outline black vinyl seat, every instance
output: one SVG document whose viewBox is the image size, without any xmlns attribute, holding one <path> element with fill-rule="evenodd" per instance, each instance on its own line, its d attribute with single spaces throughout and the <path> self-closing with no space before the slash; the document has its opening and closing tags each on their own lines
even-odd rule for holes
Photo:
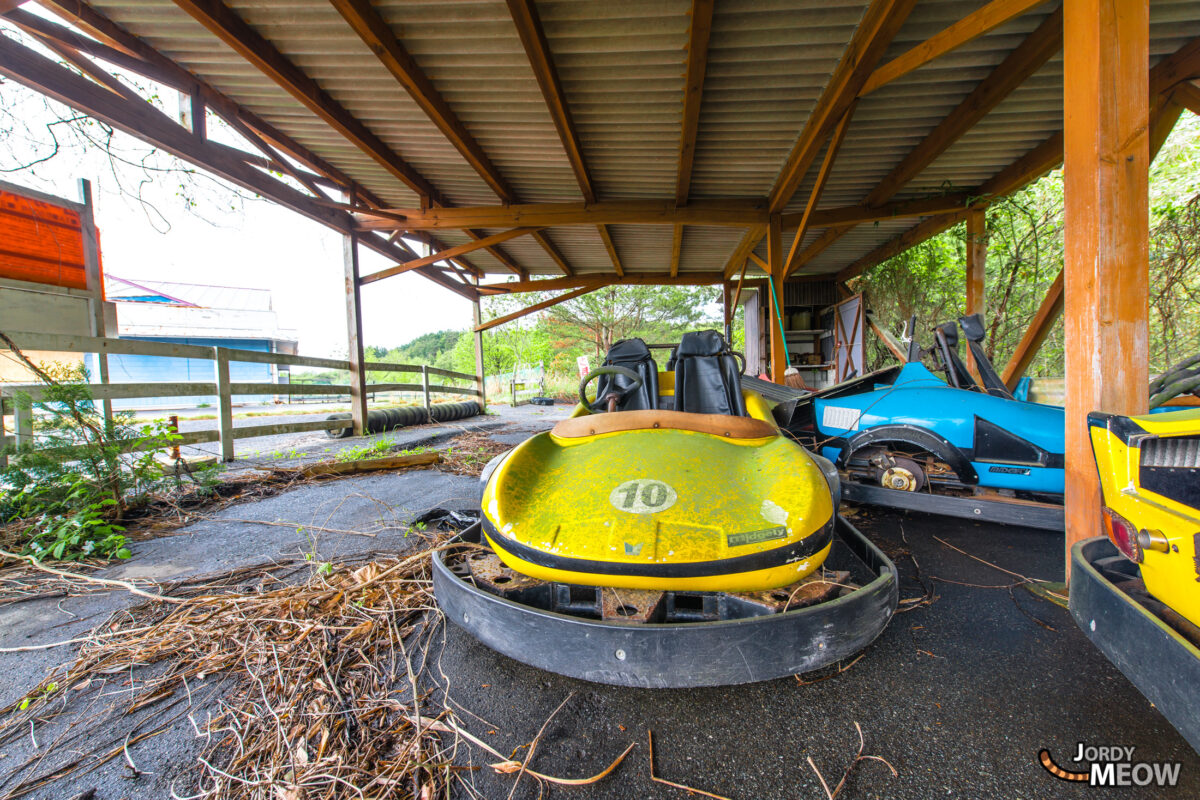
<svg viewBox="0 0 1200 800">
<path fill-rule="evenodd" d="M 983 349 L 982 342 L 985 335 L 983 316 L 977 313 L 972 315 L 960 317 L 959 324 L 966 340 L 986 392 L 995 396 L 1014 400 L 1013 395 L 996 371 Z"/>
<path fill-rule="evenodd" d="M 659 394 L 657 365 L 644 341 L 640 337 L 616 342 L 610 349 L 602 366 L 619 366 L 632 370 L 642 378 L 642 385 L 623 400 L 617 407 L 618 411 L 652 410 L 658 408 L 658 400 Z M 597 397 L 603 397 L 613 388 L 618 392 L 624 391 L 633 381 L 621 375 L 601 375 L 597 380 Z"/>
<path fill-rule="evenodd" d="M 747 416 L 737 363 L 721 334 L 714 330 L 685 333 L 676 351 L 675 378 L 675 410 L 693 413 Z"/>
<path fill-rule="evenodd" d="M 957 326 L 953 321 L 934 327 L 935 339 L 939 354 L 946 370 L 949 383 L 957 388 L 977 391 L 978 387 L 958 353 L 958 335 Z"/>
</svg>

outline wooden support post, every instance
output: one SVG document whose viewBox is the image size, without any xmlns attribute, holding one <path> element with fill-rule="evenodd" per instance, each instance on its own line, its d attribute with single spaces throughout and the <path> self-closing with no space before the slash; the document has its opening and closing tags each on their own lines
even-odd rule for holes
<svg viewBox="0 0 1200 800">
<path fill-rule="evenodd" d="M 786 349 L 783 330 L 786 324 L 781 317 L 784 306 L 784 257 L 782 247 L 781 217 L 774 213 L 770 218 L 767 230 L 769 281 L 767 301 L 770 323 L 771 380 L 778 384 L 784 385 L 787 366 Z"/>
<path fill-rule="evenodd" d="M 218 405 L 218 426 L 222 462 L 232 462 L 235 457 L 234 448 L 235 442 L 233 433 L 232 400 L 231 383 L 228 351 L 221 347 L 213 347 L 213 354 Z"/>
<path fill-rule="evenodd" d="M 77 183 L 81 206 L 80 216 L 86 288 L 89 293 L 90 325 L 94 337 L 102 338 L 106 336 L 103 277 L 100 266 L 98 237 L 94 220 L 92 192 L 89 180 L 82 179 Z M 106 352 L 98 352 L 96 356 L 99 381 L 103 386 L 109 383 L 109 366 Z M 107 435 L 112 437 L 113 431 L 112 401 L 106 397 L 100 402 Z"/>
<path fill-rule="evenodd" d="M 424 408 L 426 412 L 427 422 L 433 422 L 431 402 L 428 366 L 422 364 L 421 368 Z"/>
<path fill-rule="evenodd" d="M 966 287 L 965 314 L 969 316 L 976 313 L 983 315 L 986 323 L 985 280 L 985 269 L 988 249 L 985 208 L 971 208 L 967 215 Z M 982 383 L 974 357 L 968 347 L 967 356 L 968 368 L 978 383 Z"/>
<path fill-rule="evenodd" d="M 367 431 L 367 405 L 365 365 L 362 336 L 361 293 L 358 248 L 358 233 L 350 232 L 344 236 L 344 258 L 346 305 L 348 340 L 348 359 L 350 366 L 349 382 L 351 389 L 351 414 L 354 436 L 364 436 Z"/>
<path fill-rule="evenodd" d="M 1070 548 L 1078 541 L 1102 534 L 1099 487 L 1085 415 L 1094 410 L 1127 414 L 1146 413 L 1148 405 L 1148 135 L 1149 35 L 1148 4 L 1142 0 L 1064 0 L 1065 213 L 1066 525 L 1067 571 L 1070 567 Z"/>
<path fill-rule="evenodd" d="M 473 332 L 476 382 L 480 393 L 480 401 L 481 410 L 486 411 L 487 402 L 486 393 L 486 381 L 484 357 L 483 332 L 477 329 L 482 323 L 481 301 L 478 295 L 472 304 L 473 322 Z"/>
</svg>

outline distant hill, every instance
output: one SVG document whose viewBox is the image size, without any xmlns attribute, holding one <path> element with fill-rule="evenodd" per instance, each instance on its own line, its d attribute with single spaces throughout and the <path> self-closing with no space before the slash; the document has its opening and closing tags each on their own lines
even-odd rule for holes
<svg viewBox="0 0 1200 800">
<path fill-rule="evenodd" d="M 444 330 L 421 335 L 401 346 L 389 349 L 381 346 L 369 346 L 365 348 L 368 360 L 395 363 L 406 363 L 427 364 L 435 366 L 442 366 L 449 363 L 449 354 L 465 331 Z"/>
</svg>

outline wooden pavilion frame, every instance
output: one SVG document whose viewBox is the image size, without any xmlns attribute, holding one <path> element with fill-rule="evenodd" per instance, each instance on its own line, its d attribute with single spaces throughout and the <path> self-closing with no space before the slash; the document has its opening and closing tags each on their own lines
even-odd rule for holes
<svg viewBox="0 0 1200 800">
<path fill-rule="evenodd" d="M 693 189 L 711 45 L 720 22 L 715 0 L 690 0 L 673 194 L 653 199 L 604 195 L 535 0 L 507 0 L 507 21 L 522 48 L 582 200 L 567 202 L 528 202 L 430 73 L 370 0 L 329 0 L 332 8 L 496 199 L 493 204 L 459 205 L 256 26 L 220 0 L 174 0 L 175 6 L 302 107 L 374 170 L 416 199 L 411 206 L 396 206 L 355 176 L 366 167 L 344 168 L 176 61 L 84 0 L 34 0 L 66 24 L 21 8 L 21 0 L 0 0 L 0 15 L 55 56 L 0 36 L 0 76 L 15 80 L 339 232 L 346 237 L 347 314 L 352 364 L 363 364 L 359 296 L 361 286 L 413 271 L 474 303 L 478 371 L 482 374 L 481 331 L 605 286 L 649 284 L 722 285 L 728 317 L 748 277 L 776 282 L 818 275 L 841 283 L 959 223 L 968 223 L 967 312 L 984 310 L 983 266 L 987 250 L 984 211 L 989 203 L 1025 186 L 1066 161 L 1066 263 L 1003 375 L 1010 384 L 1020 378 L 1059 316 L 1066 312 L 1068 546 L 1099 531 L 1098 497 L 1083 417 L 1093 408 L 1128 413 L 1146 411 L 1148 167 L 1182 110 L 1200 111 L 1200 37 L 1153 63 L 1149 2 L 1132 0 L 990 0 L 886 61 L 884 57 L 918 4 L 917 0 L 864 0 L 864 10 L 770 187 L 761 197 L 696 197 Z M 927 130 L 854 205 L 823 206 L 867 97 L 1036 10 L 1047 12 L 939 123 Z M 1062 57 L 1064 127 L 971 188 L 904 198 L 902 191 L 1048 63 Z M 670 226 L 670 254 L 659 272 L 630 269 L 611 226 Z M 743 233 L 722 267 L 692 267 L 686 245 L 692 227 L 737 229 Z M 908 220 L 911 226 L 831 271 L 813 269 L 816 259 L 870 226 Z M 578 268 L 553 234 L 582 226 L 598 235 L 611 268 Z M 189 97 L 191 111 L 178 120 L 150 105 L 117 76 L 130 72 Z M 483 296 L 553 290 L 565 293 L 485 324 L 478 303 Z M 546 278 L 503 247 L 531 241 L 559 274 Z M 205 113 L 217 115 L 251 146 L 245 151 L 208 138 Z M 358 247 L 381 253 L 395 265 L 366 276 L 359 273 Z M 785 369 L 779 325 L 771 324 L 771 360 L 776 380 Z M 360 428 L 366 405 L 359 393 L 354 422 Z M 424 256 L 407 244 L 418 241 L 431 250 Z M 499 271 L 510 279 L 487 281 Z"/>
</svg>

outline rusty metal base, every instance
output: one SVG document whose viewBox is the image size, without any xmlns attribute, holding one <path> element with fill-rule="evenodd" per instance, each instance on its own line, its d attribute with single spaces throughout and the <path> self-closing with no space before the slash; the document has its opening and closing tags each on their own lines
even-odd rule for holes
<svg viewBox="0 0 1200 800">
<path fill-rule="evenodd" d="M 574 677 L 618 685 L 669 688 L 738 684 L 766 680 L 821 668 L 857 653 L 878 636 L 895 612 L 898 596 L 894 565 L 855 528 L 840 517 L 827 569 L 795 585 L 765 592 L 741 593 L 635 591 L 544 582 L 509 570 L 491 552 L 474 548 L 439 552 L 434 560 L 434 587 L 440 605 L 448 617 L 491 648 L 533 666 Z M 480 543 L 478 524 L 459 536 L 464 543 Z"/>
</svg>

